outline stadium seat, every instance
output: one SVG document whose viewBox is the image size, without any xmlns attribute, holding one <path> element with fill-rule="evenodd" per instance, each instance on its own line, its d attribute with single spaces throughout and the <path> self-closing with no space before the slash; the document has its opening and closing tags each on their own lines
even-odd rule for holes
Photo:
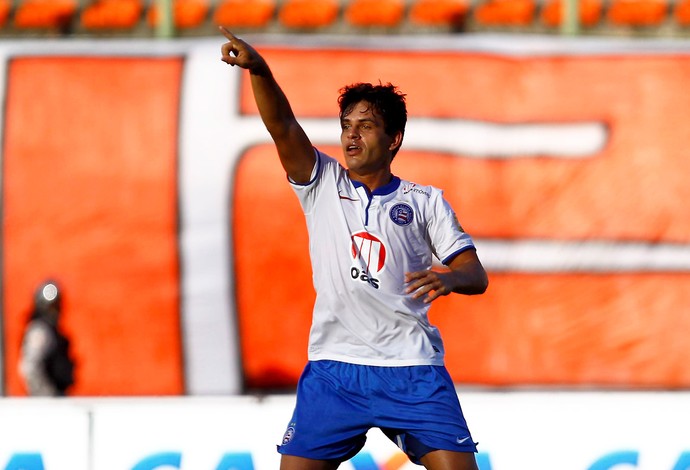
<svg viewBox="0 0 690 470">
<path fill-rule="evenodd" d="M 229 28 L 261 28 L 266 27 L 273 18 L 276 8 L 275 0 L 225 0 L 220 2 L 214 11 L 213 20 L 215 24 L 225 26 Z"/>
<path fill-rule="evenodd" d="M 439 26 L 454 26 L 463 24 L 470 9 L 469 1 L 465 0 L 417 0 L 411 7 L 409 14 L 409 20 L 413 23 L 422 25 Z"/>
<path fill-rule="evenodd" d="M 338 17 L 339 11 L 339 2 L 336 0 L 285 0 L 279 12 L 279 21 L 286 27 L 300 29 L 313 29 L 332 25 Z"/>
<path fill-rule="evenodd" d="M 600 22 L 603 8 L 602 0 L 579 0 L 578 15 L 580 25 L 587 27 L 593 26 Z M 562 25 L 563 20 L 564 0 L 550 0 L 544 6 L 541 13 L 541 20 L 543 24 L 554 27 Z"/>
<path fill-rule="evenodd" d="M 173 21 L 176 28 L 181 29 L 187 29 L 199 27 L 203 24 L 207 17 L 210 8 L 208 0 L 174 0 L 173 5 Z M 159 21 L 159 10 L 158 6 L 155 2 L 149 9 L 147 13 L 147 21 L 150 27 L 154 27 L 158 25 Z"/>
<path fill-rule="evenodd" d="M 0 0 L 0 28 L 5 26 L 7 23 L 11 9 L 11 5 L 10 0 Z"/>
<path fill-rule="evenodd" d="M 126 30 L 134 28 L 140 21 L 143 10 L 143 5 L 141 0 L 98 0 L 84 8 L 81 15 L 81 24 L 85 29 L 92 30 Z"/>
<path fill-rule="evenodd" d="M 610 23 L 619 26 L 658 26 L 666 20 L 668 8 L 668 0 L 612 0 L 609 7 L 607 16 Z"/>
<path fill-rule="evenodd" d="M 352 26 L 365 27 L 396 27 L 401 23 L 404 16 L 405 5 L 403 0 L 353 0 L 346 9 L 344 16 L 346 21 Z"/>
<path fill-rule="evenodd" d="M 78 7 L 76 0 L 24 0 L 18 6 L 15 12 L 14 20 L 14 24 L 17 28 L 38 29 L 63 29 L 68 28 L 74 15 L 75 15 Z"/>
<path fill-rule="evenodd" d="M 491 0 L 476 7 L 474 13 L 474 17 L 478 24 L 486 26 L 526 26 L 533 23 L 536 7 L 535 0 Z"/>
<path fill-rule="evenodd" d="M 674 18 L 677 24 L 681 26 L 690 26 L 690 0 L 680 0 L 675 4 L 674 14 Z"/>
</svg>

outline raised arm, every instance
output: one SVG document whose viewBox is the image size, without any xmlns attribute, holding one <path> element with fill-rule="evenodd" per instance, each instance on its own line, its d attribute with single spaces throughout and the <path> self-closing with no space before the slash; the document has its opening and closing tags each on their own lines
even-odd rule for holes
<svg viewBox="0 0 690 470">
<path fill-rule="evenodd" d="M 254 98 L 264 125 L 270 134 L 276 146 L 281 163 L 290 179 L 297 183 L 305 183 L 309 181 L 315 162 L 315 155 L 312 145 L 304 131 L 297 121 L 287 98 L 275 79 L 268 65 L 262 56 L 249 44 L 235 36 L 224 27 L 220 27 L 221 31 L 228 40 L 221 48 L 222 54 L 221 60 L 230 65 L 236 65 L 249 71 Z"/>
</svg>

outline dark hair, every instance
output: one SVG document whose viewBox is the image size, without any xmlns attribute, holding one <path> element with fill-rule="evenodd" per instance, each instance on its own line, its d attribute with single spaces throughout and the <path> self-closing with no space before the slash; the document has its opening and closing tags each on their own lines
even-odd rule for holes
<svg viewBox="0 0 690 470">
<path fill-rule="evenodd" d="M 379 82 L 378 86 L 370 83 L 355 83 L 341 88 L 338 102 L 340 111 L 339 116 L 342 120 L 346 114 L 350 112 L 353 106 L 362 101 L 369 103 L 375 111 L 383 118 L 384 124 L 384 130 L 386 134 L 392 137 L 398 132 L 404 135 L 405 127 L 407 120 L 407 112 L 405 100 L 406 95 L 400 92 L 397 87 L 389 83 L 384 85 Z M 393 156 L 397 153 L 399 147 L 393 151 Z"/>
</svg>

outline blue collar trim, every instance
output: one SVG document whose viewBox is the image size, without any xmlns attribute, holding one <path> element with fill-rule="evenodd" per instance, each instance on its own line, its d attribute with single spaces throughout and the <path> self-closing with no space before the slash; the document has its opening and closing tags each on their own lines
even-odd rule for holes
<svg viewBox="0 0 690 470">
<path fill-rule="evenodd" d="M 401 180 L 398 176 L 392 175 L 391 181 L 387 184 L 383 186 L 378 188 L 369 194 L 372 196 L 383 195 L 387 195 L 393 193 L 400 187 Z M 360 182 L 351 180 L 353 185 L 357 188 L 365 186 Z"/>
</svg>

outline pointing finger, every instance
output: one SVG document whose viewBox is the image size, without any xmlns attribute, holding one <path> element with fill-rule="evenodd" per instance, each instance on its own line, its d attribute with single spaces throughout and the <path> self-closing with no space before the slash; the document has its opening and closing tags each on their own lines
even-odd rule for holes
<svg viewBox="0 0 690 470">
<path fill-rule="evenodd" d="M 222 26 L 219 26 L 219 29 L 227 39 L 232 40 L 230 41 L 237 39 L 228 29 Z"/>
</svg>

